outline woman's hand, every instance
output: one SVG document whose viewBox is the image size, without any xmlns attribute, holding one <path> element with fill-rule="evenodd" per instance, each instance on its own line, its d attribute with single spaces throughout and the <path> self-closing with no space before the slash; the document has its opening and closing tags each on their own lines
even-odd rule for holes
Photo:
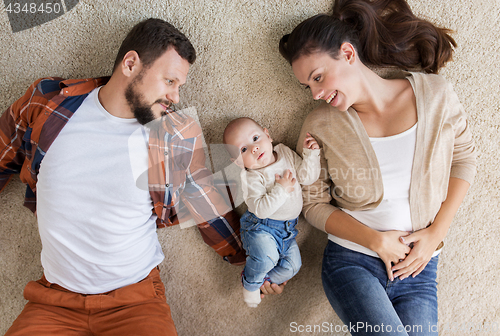
<svg viewBox="0 0 500 336">
<path fill-rule="evenodd" d="M 403 261 L 396 263 L 392 268 L 395 277 L 399 277 L 400 281 L 410 276 L 415 277 L 423 270 L 432 257 L 433 254 L 441 241 L 440 236 L 435 234 L 432 229 L 432 225 L 427 228 L 417 231 L 405 237 L 401 237 L 401 241 L 409 245 L 413 243 L 413 245 L 410 252 Z"/>
<path fill-rule="evenodd" d="M 371 249 L 377 253 L 384 263 L 386 267 L 388 277 L 392 282 L 394 279 L 392 268 L 392 263 L 395 264 L 399 263 L 399 261 L 405 259 L 406 255 L 410 253 L 411 248 L 399 239 L 403 236 L 408 236 L 408 232 L 404 231 L 397 231 L 393 231 L 377 232 L 378 238 L 374 239 L 374 245 Z"/>
<path fill-rule="evenodd" d="M 286 281 L 280 285 L 272 283 L 268 282 L 270 281 L 265 281 L 263 285 L 260 287 L 261 293 L 262 291 L 261 298 L 263 298 L 269 294 L 281 294 L 283 291 L 284 287 L 287 283 L 287 281 Z"/>
<path fill-rule="evenodd" d="M 415 232 L 409 235 L 404 237 L 405 243 L 409 244 L 413 243 L 411 253 L 400 263 L 394 266 L 395 276 L 399 276 L 401 280 L 409 276 L 416 277 L 425 267 L 431 258 L 433 253 L 445 237 L 451 223 L 470 185 L 468 181 L 453 177 L 449 181 L 448 192 L 446 200 L 442 203 L 441 207 L 432 224 L 426 228 Z"/>
</svg>

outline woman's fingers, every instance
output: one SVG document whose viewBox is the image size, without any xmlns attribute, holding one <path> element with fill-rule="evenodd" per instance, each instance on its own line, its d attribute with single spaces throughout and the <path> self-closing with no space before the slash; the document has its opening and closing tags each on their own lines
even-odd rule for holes
<svg viewBox="0 0 500 336">
<path fill-rule="evenodd" d="M 384 261 L 386 268 L 387 274 L 389 279 L 392 281 L 394 280 L 394 278 L 392 270 L 392 263 L 389 261 Z"/>
</svg>

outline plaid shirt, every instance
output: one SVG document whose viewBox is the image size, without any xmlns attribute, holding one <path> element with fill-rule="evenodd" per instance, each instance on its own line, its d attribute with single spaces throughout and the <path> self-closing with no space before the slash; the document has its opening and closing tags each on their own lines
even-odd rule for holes
<svg viewBox="0 0 500 336">
<path fill-rule="evenodd" d="M 240 263 L 244 261 L 245 255 L 239 236 L 239 219 L 214 186 L 211 172 L 205 167 L 205 155 L 202 148 L 201 129 L 193 119 L 179 112 L 173 112 L 155 122 L 156 126 L 151 128 L 149 143 L 149 159 L 148 180 L 150 193 L 153 203 L 153 210 L 157 217 L 157 228 L 171 226 L 188 219 L 189 215 L 195 220 L 205 242 L 226 260 L 232 263 Z M 14 173 L 20 173 L 21 180 L 27 185 L 24 205 L 34 212 L 36 211 L 36 183 L 40 164 L 50 146 L 61 130 L 92 90 L 107 83 L 109 77 L 78 80 L 64 80 L 60 78 L 42 78 L 33 83 L 25 94 L 5 111 L 0 118 L 0 193 Z"/>
</svg>

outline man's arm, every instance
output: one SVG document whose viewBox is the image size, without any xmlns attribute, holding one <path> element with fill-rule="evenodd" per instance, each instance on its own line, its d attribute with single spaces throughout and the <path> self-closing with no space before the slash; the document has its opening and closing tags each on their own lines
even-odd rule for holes
<svg viewBox="0 0 500 336">
<path fill-rule="evenodd" d="M 186 170 L 186 185 L 181 194 L 181 198 L 184 204 L 198 225 L 198 228 L 205 242 L 226 260 L 233 264 L 243 264 L 246 257 L 240 238 L 240 228 L 239 217 L 231 207 L 226 202 L 224 198 L 214 185 L 212 173 L 205 165 L 205 155 L 202 147 L 201 130 L 193 120 L 193 127 L 196 137 L 194 150 L 192 159 L 189 166 Z"/>
<path fill-rule="evenodd" d="M 10 106 L 6 110 L 0 117 L 0 192 L 4 189 L 13 174 L 20 173 L 26 154 L 26 146 L 23 145 L 23 138 L 29 125 L 29 104 L 32 99 L 36 87 L 41 79 L 31 85 L 24 95 Z"/>
</svg>

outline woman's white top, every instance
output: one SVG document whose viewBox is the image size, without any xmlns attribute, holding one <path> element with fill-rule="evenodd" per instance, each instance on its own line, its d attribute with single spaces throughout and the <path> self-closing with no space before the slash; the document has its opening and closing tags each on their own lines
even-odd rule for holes
<svg viewBox="0 0 500 336">
<path fill-rule="evenodd" d="M 341 209 L 346 213 L 362 223 L 378 231 L 384 231 L 395 230 L 412 232 L 412 226 L 410 212 L 409 193 L 412 168 L 416 142 L 416 135 L 417 123 L 413 127 L 397 135 L 379 138 L 370 137 L 370 141 L 375 152 L 380 168 L 384 189 L 384 194 L 383 199 L 379 206 L 373 209 L 357 211 L 350 211 L 346 209 Z M 371 256 L 378 257 L 377 253 L 365 247 L 350 241 L 329 234 L 329 239 L 342 246 Z M 355 189 L 347 189 L 342 192 L 358 193 L 360 197 L 364 191 L 359 186 Z M 371 178 L 370 173 L 365 178 Z"/>
</svg>

